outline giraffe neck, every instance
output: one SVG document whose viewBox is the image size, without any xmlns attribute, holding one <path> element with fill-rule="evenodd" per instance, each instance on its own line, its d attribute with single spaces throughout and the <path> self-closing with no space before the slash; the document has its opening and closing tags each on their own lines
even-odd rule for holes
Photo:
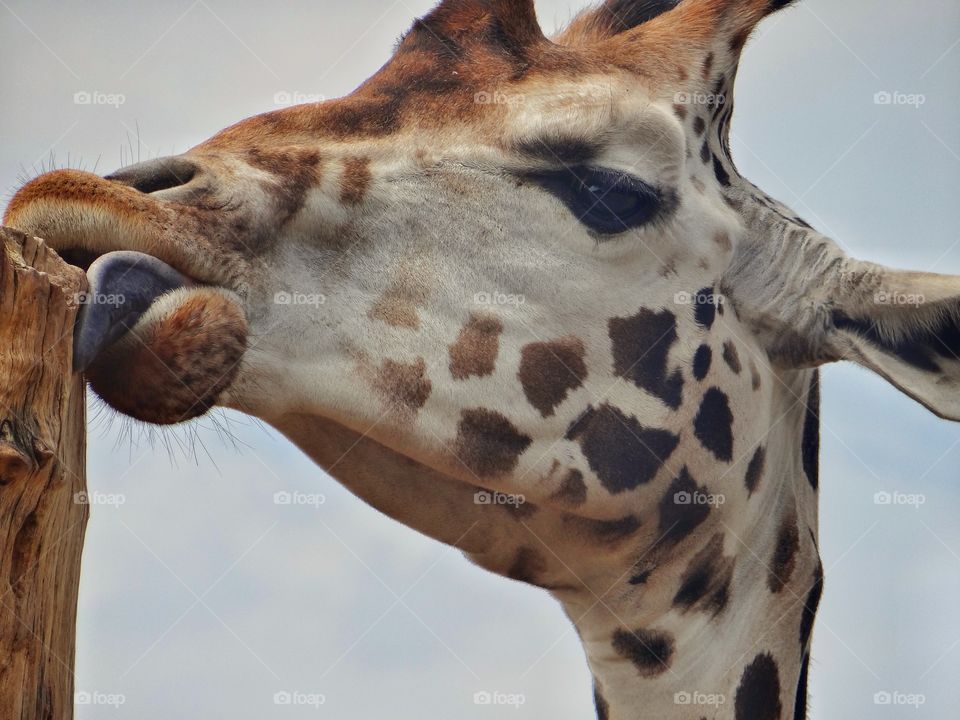
<svg viewBox="0 0 960 720">
<path fill-rule="evenodd" d="M 811 628 L 822 584 L 817 541 L 816 473 L 819 384 L 815 371 L 800 371 L 781 376 L 782 392 L 775 394 L 771 426 L 765 442 L 766 472 L 748 505 L 733 513 L 716 513 L 681 545 L 666 552 L 665 545 L 643 548 L 619 566 L 590 580 L 590 593 L 560 599 L 579 632 L 595 682 L 597 712 L 599 720 L 634 720 L 647 717 L 666 720 L 707 717 L 724 720 L 806 717 L 806 676 Z M 707 479 L 710 487 L 736 493 L 727 478 Z"/>
</svg>

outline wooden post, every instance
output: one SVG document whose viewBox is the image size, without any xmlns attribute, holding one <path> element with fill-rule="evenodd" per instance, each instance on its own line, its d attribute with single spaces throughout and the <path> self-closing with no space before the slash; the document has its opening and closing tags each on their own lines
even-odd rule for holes
<svg viewBox="0 0 960 720">
<path fill-rule="evenodd" d="M 73 717 L 75 629 L 82 545 L 88 514 L 85 489 L 85 414 L 83 381 L 72 372 L 72 331 L 78 307 L 78 294 L 87 290 L 84 272 L 65 263 L 40 240 L 6 228 L 0 228 L 0 467 L 0 716 L 5 720 L 68 720 Z"/>
</svg>

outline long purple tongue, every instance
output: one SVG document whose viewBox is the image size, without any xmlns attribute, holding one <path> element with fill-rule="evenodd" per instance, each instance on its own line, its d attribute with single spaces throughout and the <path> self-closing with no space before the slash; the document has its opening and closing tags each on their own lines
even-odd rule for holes
<svg viewBox="0 0 960 720">
<path fill-rule="evenodd" d="M 89 292 L 80 309 L 74 333 L 74 371 L 85 371 L 100 353 L 130 330 L 158 297 L 172 290 L 193 284 L 190 280 L 168 265 L 155 257 L 134 251 L 115 251 L 101 256 L 92 264 L 87 272 Z"/>
</svg>

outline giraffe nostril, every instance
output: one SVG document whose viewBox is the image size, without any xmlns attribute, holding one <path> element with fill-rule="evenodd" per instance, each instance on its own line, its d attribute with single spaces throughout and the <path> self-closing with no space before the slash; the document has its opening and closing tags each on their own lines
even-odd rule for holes
<svg viewBox="0 0 960 720">
<path fill-rule="evenodd" d="M 151 193 L 183 186 L 190 182 L 198 174 L 198 167 L 194 162 L 182 157 L 175 156 L 154 159 L 123 168 L 105 177 L 108 180 L 124 184 L 132 187 L 144 193 Z"/>
</svg>

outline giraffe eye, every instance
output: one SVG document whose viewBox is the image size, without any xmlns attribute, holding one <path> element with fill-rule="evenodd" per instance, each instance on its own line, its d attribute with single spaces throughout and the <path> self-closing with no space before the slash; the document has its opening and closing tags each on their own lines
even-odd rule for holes
<svg viewBox="0 0 960 720">
<path fill-rule="evenodd" d="M 619 233 L 648 224 L 657 216 L 662 204 L 661 194 L 653 187 L 630 175 L 610 170 L 579 166 L 541 173 L 534 176 L 540 185 L 563 201 L 578 220 L 596 233 L 607 235 Z"/>
</svg>

